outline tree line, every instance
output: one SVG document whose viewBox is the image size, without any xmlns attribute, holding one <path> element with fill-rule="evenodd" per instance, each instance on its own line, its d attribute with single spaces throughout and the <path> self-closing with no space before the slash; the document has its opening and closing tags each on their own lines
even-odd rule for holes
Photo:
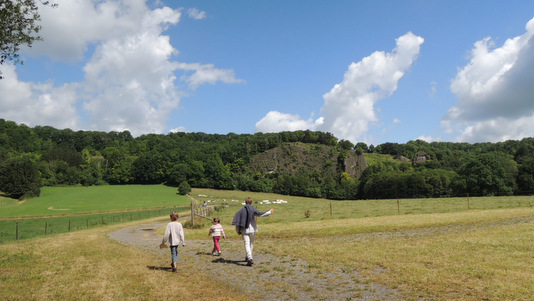
<svg viewBox="0 0 534 301">
<path fill-rule="evenodd" d="M 118 132 L 76 131 L 45 126 L 30 127 L 0 118 L 0 190 L 10 197 L 19 198 L 39 196 L 41 186 L 84 185 L 164 184 L 176 187 L 183 193 L 190 191 L 191 187 L 240 190 L 339 199 L 405 198 L 418 197 L 448 197 L 468 194 L 477 196 L 498 195 L 529 194 L 534 191 L 534 138 L 493 143 L 466 143 L 410 141 L 404 144 L 386 143 L 377 146 L 340 140 L 329 133 L 310 131 L 244 134 L 171 133 L 167 134 L 148 134 L 134 138 L 128 131 Z M 253 156 L 290 143 L 299 143 L 328 146 L 337 157 L 337 162 L 324 162 L 337 165 L 334 173 L 328 173 L 304 167 L 293 173 L 281 171 L 259 171 L 250 167 Z M 365 157 L 369 165 L 359 177 L 351 177 L 344 170 L 344 159 L 349 151 Z"/>
</svg>

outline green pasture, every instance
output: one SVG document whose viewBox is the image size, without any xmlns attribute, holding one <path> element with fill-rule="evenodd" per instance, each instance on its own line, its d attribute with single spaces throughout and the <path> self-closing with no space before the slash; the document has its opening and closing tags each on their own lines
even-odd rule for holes
<svg viewBox="0 0 534 301">
<path fill-rule="evenodd" d="M 159 185 L 129 185 L 125 186 L 60 187 L 43 187 L 40 197 L 27 200 L 22 202 L 4 197 L 0 197 L 0 243 L 80 230 L 107 225 L 168 215 L 170 211 L 175 210 L 189 212 L 183 208 L 190 204 L 190 199 L 185 196 L 178 195 L 176 188 Z"/>
<path fill-rule="evenodd" d="M 174 210 L 181 212 L 183 216 L 191 211 L 189 206 L 184 206 L 180 207 L 176 207 L 142 210 L 115 212 L 95 214 L 82 214 L 40 218 L 4 219 L 0 219 L 0 244 L 12 241 L 29 239 L 44 236 L 81 230 L 115 224 L 146 219 L 160 216 L 162 217 L 167 216 Z"/>
<path fill-rule="evenodd" d="M 190 200 L 185 196 L 178 195 L 176 188 L 162 185 L 107 185 L 105 186 L 77 187 L 44 187 L 42 188 L 40 197 L 30 199 L 24 202 L 18 202 L 15 200 L 4 198 L 0 198 L 0 218 L 7 217 L 38 216 L 51 216 L 84 213 L 94 213 L 112 211 L 122 211 L 134 209 L 141 209 L 160 208 L 178 206 L 189 204 Z"/>
<path fill-rule="evenodd" d="M 470 211 L 521 208 L 534 208 L 534 196 L 484 197 L 408 199 L 364 200 L 340 201 L 290 196 L 275 194 L 205 189 L 193 189 L 191 195 L 199 201 L 211 201 L 211 205 L 229 204 L 231 208 L 215 213 L 224 223 L 231 223 L 234 214 L 243 203 L 245 198 L 249 196 L 253 197 L 254 204 L 260 212 L 273 208 L 275 214 L 261 221 L 263 224 L 319 221 L 333 219 L 339 220 L 387 216 L 447 213 Z M 273 204 L 274 200 L 283 200 L 287 202 L 282 204 Z M 265 200 L 269 200 L 270 204 L 260 204 Z"/>
</svg>

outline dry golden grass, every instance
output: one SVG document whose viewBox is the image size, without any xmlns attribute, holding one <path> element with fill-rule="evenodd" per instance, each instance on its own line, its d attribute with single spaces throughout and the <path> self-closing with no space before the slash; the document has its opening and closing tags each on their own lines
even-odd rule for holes
<svg viewBox="0 0 534 301">
<path fill-rule="evenodd" d="M 311 267 L 325 271 L 335 269 L 355 272 L 365 277 L 361 281 L 376 282 L 402 291 L 407 299 L 416 300 L 421 297 L 426 300 L 531 300 L 534 295 L 534 256 L 532 240 L 534 229 L 532 221 L 534 210 L 528 204 L 522 208 L 497 209 L 502 205 L 524 200 L 520 198 L 472 199 L 472 205 L 478 202 L 497 202 L 487 210 L 477 209 L 449 212 L 418 214 L 390 214 L 383 216 L 368 217 L 358 212 L 371 210 L 362 208 L 366 204 L 335 202 L 334 207 L 350 213 L 334 213 L 335 218 L 326 218 L 325 210 L 313 209 L 315 213 L 320 212 L 322 219 L 307 219 L 294 214 L 315 205 L 296 199 L 290 199 L 295 207 L 275 207 L 275 215 L 259 220 L 259 243 L 255 245 L 256 249 L 279 255 L 305 259 Z M 238 208 L 231 208 L 216 214 L 223 219 L 223 226 L 231 232 L 230 239 L 234 238 L 231 218 Z M 188 235 L 200 239 L 205 237 L 205 230 L 191 230 Z M 351 211 L 358 217 L 349 218 Z"/>
<path fill-rule="evenodd" d="M 329 202 L 309 202 L 303 199 L 287 197 L 290 202 L 287 207 L 275 207 L 274 215 L 259 220 L 258 242 L 254 249 L 285 257 L 305 259 L 311 268 L 326 273 L 330 270 L 354 271 L 363 276 L 361 281 L 374 282 L 403 291 L 406 299 L 416 300 L 422 297 L 426 300 L 531 300 L 534 295 L 533 209 L 529 207 L 510 209 L 475 210 L 420 214 L 395 214 L 368 216 L 368 212 L 372 212 L 374 203 L 334 202 L 334 218 L 329 217 Z M 148 300 L 176 297 L 185 300 L 241 300 L 242 294 L 227 286 L 221 286 L 202 274 L 187 262 L 180 262 L 178 275 L 148 267 L 168 266 L 168 258 L 161 259 L 110 240 L 106 233 L 128 225 L 124 224 L 50 237 L 0 245 L 0 299 L 15 300 Z M 229 240 L 239 239 L 231 225 L 233 214 L 239 209 L 239 205 L 216 213 L 221 219 Z M 186 239 L 200 239 L 208 241 L 207 231 L 210 225 L 207 220 L 202 229 L 186 229 Z M 230 198 L 243 199 L 245 193 L 232 192 Z M 313 218 L 305 218 L 303 212 L 311 207 Z M 265 273 L 276 268 L 266 267 L 255 272 Z M 260 201 L 264 195 L 254 195 Z"/>
<path fill-rule="evenodd" d="M 388 232 L 374 233 L 370 232 L 352 236 L 340 228 L 337 235 L 320 235 L 314 238 L 314 227 L 308 228 L 305 237 L 291 237 L 291 239 L 263 240 L 256 248 L 280 255 L 297 257 L 305 259 L 313 266 L 323 270 L 338 269 L 355 270 L 369 281 L 380 283 L 403 291 L 407 299 L 416 299 L 421 297 L 432 300 L 531 300 L 534 295 L 534 257 L 532 241 L 534 234 L 534 224 L 530 222 L 524 223 L 506 223 L 501 218 L 511 218 L 534 215 L 532 208 L 521 210 L 501 210 L 415 216 L 411 216 L 413 228 L 405 216 L 369 219 L 364 221 L 373 224 L 383 224 Z M 354 233 L 362 233 L 362 228 L 374 227 L 357 220 L 351 221 L 344 221 L 354 227 Z M 433 228 L 422 228 L 421 223 L 434 226 L 457 224 L 452 229 L 448 226 Z M 392 228 L 397 223 L 397 229 Z"/>
<path fill-rule="evenodd" d="M 125 225 L 121 225 L 78 232 L 21 242 L 0 245 L 0 272 L 1 278 L 0 295 L 2 300 L 151 300 L 177 298 L 184 300 L 238 300 L 243 299 L 238 293 L 226 287 L 220 287 L 202 274 L 186 272 L 192 268 L 187 262 L 179 264 L 179 273 L 175 274 L 159 269 L 153 269 L 149 267 L 168 266 L 168 259 L 162 260 L 155 259 L 154 256 L 120 244 L 109 239 L 105 233 Z"/>
<path fill-rule="evenodd" d="M 303 220 L 281 220 L 275 223 L 265 222 L 272 217 L 259 219 L 258 242 L 255 249 L 283 256 L 305 259 L 312 267 L 326 272 L 331 269 L 354 271 L 365 277 L 362 281 L 376 282 L 402 291 L 407 299 L 415 300 L 422 296 L 425 300 L 531 300 L 534 295 L 534 254 L 533 249 L 534 225 L 532 221 L 534 209 L 530 208 L 475 210 L 445 213 L 398 215 L 345 219 Z M 237 208 L 231 208 L 217 214 L 225 219 L 223 225 L 229 239 L 239 239 L 231 225 L 231 217 Z M 206 229 L 188 230 L 188 237 L 196 239 L 206 239 Z"/>
</svg>

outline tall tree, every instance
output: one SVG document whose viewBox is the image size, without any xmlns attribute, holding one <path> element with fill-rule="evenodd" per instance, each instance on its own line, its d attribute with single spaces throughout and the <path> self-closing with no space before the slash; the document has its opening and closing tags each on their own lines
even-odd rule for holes
<svg viewBox="0 0 534 301">
<path fill-rule="evenodd" d="M 510 159 L 506 154 L 495 152 L 485 153 L 478 156 L 473 157 L 461 166 L 458 170 L 458 175 L 464 179 L 466 191 L 471 194 L 488 196 L 489 195 L 511 195 L 517 187 L 516 181 L 517 171 L 516 163 Z"/>
<path fill-rule="evenodd" d="M 30 47 L 34 41 L 43 39 L 38 34 L 42 27 L 38 23 L 40 20 L 37 3 L 33 0 L 0 0 L 0 64 L 4 64 L 8 60 L 17 63 L 22 63 L 19 57 L 19 50 L 22 45 L 26 45 Z M 52 4 L 48 1 L 39 1 L 44 5 L 50 5 L 54 8 L 58 4 Z M 0 79 L 3 78 L 0 72 Z"/>
<path fill-rule="evenodd" d="M 40 195 L 41 179 L 37 166 L 30 158 L 23 157 L 9 159 L 0 166 L 0 190 L 9 196 L 16 198 L 20 198 L 24 196 L 32 197 Z"/>
</svg>

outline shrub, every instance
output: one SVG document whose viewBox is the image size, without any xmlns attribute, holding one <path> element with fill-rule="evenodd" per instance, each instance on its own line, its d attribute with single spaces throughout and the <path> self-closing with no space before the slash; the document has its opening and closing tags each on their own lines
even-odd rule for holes
<svg viewBox="0 0 534 301">
<path fill-rule="evenodd" d="M 179 184 L 178 189 L 178 193 L 181 195 L 185 195 L 191 192 L 191 187 L 188 183 L 187 181 L 183 181 Z"/>
<path fill-rule="evenodd" d="M 32 160 L 28 158 L 21 157 L 7 160 L 0 167 L 0 190 L 10 197 L 18 198 L 25 197 L 32 197 L 39 196 L 42 182 L 37 166 Z"/>
</svg>

